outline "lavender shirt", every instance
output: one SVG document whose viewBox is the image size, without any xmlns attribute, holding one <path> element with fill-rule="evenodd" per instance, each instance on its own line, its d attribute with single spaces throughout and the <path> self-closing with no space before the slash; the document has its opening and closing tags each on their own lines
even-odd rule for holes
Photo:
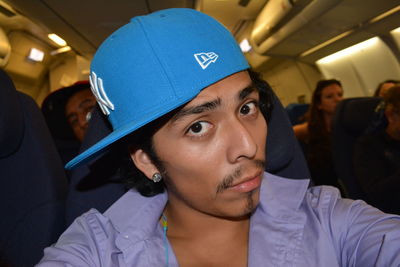
<svg viewBox="0 0 400 267">
<path fill-rule="evenodd" d="M 400 266 L 400 216 L 385 214 L 361 201 L 342 199 L 335 188 L 326 186 L 308 188 L 309 180 L 291 180 L 265 173 L 261 189 L 260 203 L 251 218 L 249 244 L 248 267 L 271 266 L 325 266 Z M 80 217 L 66 230 L 55 245 L 45 249 L 43 258 L 38 266 L 165 266 L 167 257 L 163 229 L 158 222 L 167 200 L 167 193 L 147 198 L 132 190 L 124 195 L 103 214 L 95 210 L 91 210 Z M 167 244 L 169 253 L 169 266 L 179 266 L 170 244 Z"/>
</svg>

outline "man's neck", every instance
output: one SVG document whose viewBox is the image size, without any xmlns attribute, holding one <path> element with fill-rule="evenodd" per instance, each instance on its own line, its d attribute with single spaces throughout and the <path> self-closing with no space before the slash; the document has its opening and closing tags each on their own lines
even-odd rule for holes
<svg viewBox="0 0 400 267">
<path fill-rule="evenodd" d="M 236 219 L 229 219 L 217 217 L 194 210 L 190 210 L 180 207 L 176 207 L 168 203 L 163 214 L 167 217 L 168 223 L 168 230 L 167 235 L 170 242 L 181 266 L 185 266 L 188 263 L 198 262 L 200 266 L 247 266 L 247 256 L 250 220 L 248 216 Z"/>
<path fill-rule="evenodd" d="M 175 238 L 196 240 L 201 239 L 206 239 L 208 235 L 214 238 L 219 237 L 223 238 L 225 237 L 243 235 L 243 233 L 248 234 L 249 224 L 249 217 L 233 220 L 222 218 L 214 217 L 210 215 L 191 216 L 183 217 L 182 214 L 178 214 L 166 211 L 164 214 L 167 218 L 168 222 L 168 235 Z"/>
</svg>

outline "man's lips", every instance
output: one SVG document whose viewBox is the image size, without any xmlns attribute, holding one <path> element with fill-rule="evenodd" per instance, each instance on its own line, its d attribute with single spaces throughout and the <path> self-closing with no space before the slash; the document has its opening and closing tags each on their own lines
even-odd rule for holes
<svg viewBox="0 0 400 267">
<path fill-rule="evenodd" d="M 230 190 L 241 192 L 249 192 L 259 187 L 261 183 L 262 171 L 258 172 L 254 175 L 248 176 L 235 182 L 232 186 L 229 187 L 229 191 Z"/>
</svg>

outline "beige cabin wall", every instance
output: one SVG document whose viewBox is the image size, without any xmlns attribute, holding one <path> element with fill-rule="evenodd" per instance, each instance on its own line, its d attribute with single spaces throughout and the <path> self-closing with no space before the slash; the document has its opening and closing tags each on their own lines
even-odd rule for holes
<svg viewBox="0 0 400 267">
<path fill-rule="evenodd" d="M 84 80 L 88 80 L 90 61 L 85 58 L 74 53 L 68 53 L 62 57 L 54 64 L 50 68 L 49 74 L 50 86 L 50 90 L 51 92 L 63 87 L 69 86 L 73 84 L 78 81 Z"/>
<path fill-rule="evenodd" d="M 71 85 L 76 82 L 82 80 L 88 80 L 90 61 L 72 51 L 60 54 L 51 54 L 56 48 L 51 46 L 23 31 L 12 31 L 7 33 L 7 37 L 12 49 L 10 55 L 9 59 L 3 68 L 11 77 L 17 90 L 31 96 L 40 107 L 45 98 L 49 93 L 62 87 Z M 45 53 L 43 62 L 34 62 L 27 57 L 31 48 L 37 48 Z"/>
<path fill-rule="evenodd" d="M 318 69 L 314 66 L 293 60 L 284 60 L 272 67 L 265 67 L 258 70 L 266 81 L 270 84 L 274 91 L 281 101 L 284 106 L 293 103 L 300 103 L 302 100 L 306 103 L 310 103 L 311 99 L 312 93 L 318 80 L 322 79 L 322 75 Z"/>
<path fill-rule="evenodd" d="M 7 64 L 4 66 L 4 70 L 9 74 L 13 81 L 17 90 L 22 92 L 30 96 L 40 105 L 43 99 L 43 92 L 48 92 L 48 82 L 47 78 L 48 70 L 48 65 L 51 60 L 49 53 L 51 48 L 40 40 L 22 31 L 12 31 L 7 33 L 7 36 L 11 46 L 11 53 Z M 44 60 L 41 62 L 34 62 L 27 57 L 31 48 L 37 48 L 45 53 Z"/>
</svg>

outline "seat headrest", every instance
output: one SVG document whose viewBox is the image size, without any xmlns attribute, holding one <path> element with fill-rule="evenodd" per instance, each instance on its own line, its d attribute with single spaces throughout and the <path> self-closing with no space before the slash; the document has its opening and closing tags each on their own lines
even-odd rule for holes
<svg viewBox="0 0 400 267">
<path fill-rule="evenodd" d="M 296 141 L 292 131 L 291 125 L 286 112 L 282 105 L 274 93 L 272 114 L 268 123 L 267 145 L 266 148 L 267 171 L 274 173 L 288 165 L 292 160 L 294 156 L 295 143 Z"/>
<path fill-rule="evenodd" d="M 285 109 L 288 114 L 291 124 L 294 125 L 298 124 L 300 122 L 299 119 L 306 113 L 309 108 L 310 104 L 290 103 Z"/>
<path fill-rule="evenodd" d="M 346 99 L 340 102 L 337 107 L 337 111 L 335 116 L 338 124 L 342 127 L 348 132 L 358 136 L 358 135 L 362 134 L 370 123 L 374 113 L 377 106 L 381 100 L 381 98 L 365 97 L 360 97 L 358 98 L 352 98 Z"/>
<path fill-rule="evenodd" d="M 17 150 L 22 140 L 24 133 L 24 117 L 20 100 L 17 92 L 12 81 L 8 75 L 2 70 L 0 70 L 0 140 L 0 158 L 6 157 L 11 154 Z"/>
</svg>

